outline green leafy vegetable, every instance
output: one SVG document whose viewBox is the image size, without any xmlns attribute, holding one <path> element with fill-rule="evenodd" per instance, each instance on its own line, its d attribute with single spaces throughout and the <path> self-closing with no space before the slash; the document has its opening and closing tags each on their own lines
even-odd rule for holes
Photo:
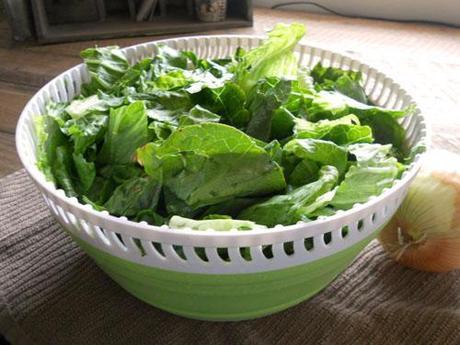
<svg viewBox="0 0 460 345">
<path fill-rule="evenodd" d="M 235 197 L 265 195 L 281 190 L 286 186 L 280 166 L 270 159 L 270 155 L 252 139 L 242 132 L 229 126 L 221 124 L 204 123 L 180 128 L 176 131 L 157 148 L 150 146 L 150 152 L 157 158 L 144 161 L 144 165 L 147 173 L 156 174 L 161 170 L 165 186 L 181 200 L 194 209 L 204 206 L 219 203 Z"/>
<path fill-rule="evenodd" d="M 177 216 L 173 216 L 169 222 L 169 226 L 174 229 L 189 228 L 195 230 L 205 230 L 212 229 L 218 231 L 228 231 L 233 229 L 242 230 L 261 229 L 265 228 L 265 227 L 250 221 L 227 219 L 217 219 L 195 220 L 181 217 Z"/>
<path fill-rule="evenodd" d="M 284 151 L 288 154 L 292 154 L 301 159 L 305 159 L 317 162 L 322 165 L 331 165 L 336 167 L 340 174 L 341 174 L 345 171 L 347 163 L 347 150 L 344 148 L 329 141 L 314 139 L 294 139 L 285 144 Z"/>
<path fill-rule="evenodd" d="M 89 97 L 80 99 L 73 100 L 65 109 L 65 110 L 75 121 L 89 114 L 103 114 L 107 112 L 110 108 L 121 106 L 125 100 L 121 97 L 112 97 L 102 94 L 100 95 L 93 95 Z"/>
<path fill-rule="evenodd" d="M 309 215 L 317 209 L 328 204 L 334 195 L 331 191 L 337 182 L 338 176 L 337 169 L 331 166 L 324 166 L 320 171 L 318 180 L 295 189 L 285 195 L 277 195 L 262 203 L 254 205 L 243 211 L 239 214 L 238 218 L 251 220 L 259 224 L 263 224 L 269 226 L 274 226 L 278 224 L 293 224 L 301 220 L 307 220 Z"/>
<path fill-rule="evenodd" d="M 109 91 L 118 80 L 126 73 L 129 65 L 127 59 L 122 51 L 116 46 L 109 46 L 111 47 L 95 48 L 89 48 L 81 52 L 81 56 L 84 60 L 89 72 L 91 79 L 89 84 L 85 85 L 84 92 L 88 95 L 97 91 L 98 90 Z"/>
<path fill-rule="evenodd" d="M 84 154 L 79 154 L 73 153 L 72 157 L 76 171 L 78 176 L 80 189 L 83 193 L 89 190 L 93 183 L 96 176 L 96 170 L 94 162 L 88 162 L 83 155 Z"/>
<path fill-rule="evenodd" d="M 314 161 L 307 159 L 303 159 L 298 163 L 289 175 L 288 180 L 289 185 L 296 187 L 315 181 L 318 177 L 320 167 L 318 163 Z"/>
<path fill-rule="evenodd" d="M 291 86 L 291 82 L 286 80 L 282 80 L 275 78 L 271 78 L 257 82 L 255 87 L 251 90 L 248 102 L 248 111 L 252 114 L 246 132 L 253 137 L 260 140 L 267 141 L 270 137 L 273 112 L 276 109 L 286 100 L 290 92 Z"/>
<path fill-rule="evenodd" d="M 368 104 L 368 100 L 363 88 L 360 83 L 362 78 L 362 73 L 349 70 L 343 70 L 338 68 L 328 67 L 323 67 L 321 63 L 319 63 L 311 70 L 311 76 L 313 77 L 317 90 L 335 90 L 355 100 L 364 104 Z"/>
<path fill-rule="evenodd" d="M 111 109 L 109 117 L 108 128 L 105 136 L 104 143 L 101 149 L 98 159 L 102 164 L 125 164 L 131 162 L 136 149 L 147 142 L 148 138 L 147 117 L 144 104 L 139 101 L 126 106 L 115 109 Z"/>
<path fill-rule="evenodd" d="M 386 109 L 374 106 L 367 105 L 359 102 L 338 92 L 321 91 L 316 94 L 308 95 L 307 97 L 311 102 L 307 107 L 308 119 L 315 122 L 322 119 L 335 119 L 350 114 L 354 114 L 358 116 L 358 118 L 365 114 L 378 116 L 382 114 L 387 114 L 396 119 L 405 116 L 412 114 L 413 110 L 412 108 L 398 110 Z"/>
<path fill-rule="evenodd" d="M 188 113 L 182 115 L 179 119 L 179 126 L 183 126 L 202 123 L 211 122 L 219 122 L 221 118 L 220 116 L 204 108 L 199 105 L 195 105 Z"/>
<path fill-rule="evenodd" d="M 111 213 L 120 216 L 134 216 L 145 210 L 152 210 L 156 208 L 161 190 L 161 183 L 150 177 L 136 177 L 126 181 L 117 187 L 107 202 L 105 202 L 104 207 Z"/>
<path fill-rule="evenodd" d="M 74 151 L 78 154 L 82 154 L 94 143 L 104 135 L 107 125 L 108 119 L 107 115 L 88 115 L 78 119 L 71 119 L 65 122 L 61 130 L 64 133 L 70 137 L 70 139 L 74 144 Z"/>
<path fill-rule="evenodd" d="M 297 60 L 293 52 L 295 46 L 305 33 L 305 26 L 295 23 L 290 25 L 278 24 L 268 33 L 268 39 L 260 46 L 244 54 L 235 67 L 235 79 L 244 91 L 247 92 L 260 80 L 270 77 L 274 77 L 290 79 L 296 79 L 297 69 Z"/>
<path fill-rule="evenodd" d="M 365 93 L 360 72 L 318 64 L 312 69 L 299 65 L 294 48 L 305 32 L 304 25 L 295 24 L 277 24 L 260 45 L 251 50 L 237 49 L 234 55 L 216 59 L 204 58 L 192 51 L 179 51 L 161 43 L 154 54 L 130 65 L 124 51 L 115 46 L 85 49 L 82 53 L 90 81 L 82 87 L 82 94 L 68 102 L 48 102 L 42 115 L 35 118 L 37 141 L 37 166 L 57 188 L 98 210 L 105 210 L 116 216 L 125 216 L 134 221 L 158 225 L 168 224 L 177 229 L 187 227 L 197 230 L 264 229 L 268 226 L 313 220 L 366 201 L 391 186 L 423 147 L 408 148 L 400 118 L 411 115 L 415 110 L 414 105 L 403 109 L 387 109 L 375 106 Z M 250 259 L 250 252 L 243 249 L 242 256 Z M 200 249 L 196 253 L 206 260 L 205 252 Z M 225 258 L 229 254 L 221 250 L 218 254 Z"/>
<path fill-rule="evenodd" d="M 58 185 L 65 191 L 68 196 L 73 197 L 77 197 L 78 195 L 74 183 L 77 179 L 75 177 L 73 169 L 72 158 L 71 150 L 69 145 L 62 145 L 55 148 L 55 158 L 52 164 L 52 172 L 55 178 Z"/>
<path fill-rule="evenodd" d="M 295 138 L 304 139 L 308 138 L 328 140 L 340 145 L 359 143 L 361 142 L 370 143 L 374 140 L 371 127 L 367 126 L 362 126 L 357 116 L 353 115 L 348 115 L 335 120 L 323 120 L 316 122 L 312 122 L 298 118 L 294 120 L 295 124 L 294 128 Z"/>
<path fill-rule="evenodd" d="M 36 117 L 35 124 L 38 139 L 37 156 L 37 165 L 39 169 L 43 171 L 47 179 L 54 182 L 56 181 L 56 176 L 55 176 L 52 168 L 56 159 L 56 148 L 68 142 L 68 139 L 61 131 L 55 117 L 45 115 Z"/>
<path fill-rule="evenodd" d="M 356 157 L 356 164 L 351 166 L 346 174 L 344 179 L 339 186 L 331 205 L 339 209 L 349 209 L 356 203 L 362 203 L 367 201 L 371 196 L 378 195 L 386 188 L 389 188 L 400 173 L 397 160 L 390 156 L 391 145 L 367 144 L 356 144 L 349 147 L 350 153 Z"/>
</svg>

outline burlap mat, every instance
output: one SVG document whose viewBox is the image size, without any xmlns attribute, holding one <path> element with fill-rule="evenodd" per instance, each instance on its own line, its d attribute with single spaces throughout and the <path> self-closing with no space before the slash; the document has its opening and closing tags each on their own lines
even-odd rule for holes
<svg viewBox="0 0 460 345">
<path fill-rule="evenodd" d="M 268 317 L 250 321 L 231 323 L 217 323 L 189 320 L 166 313 L 137 300 L 122 289 L 100 270 L 71 240 L 53 219 L 33 184 L 24 172 L 20 171 L 0 180 L 0 332 L 4 334 L 15 344 L 53 345 L 58 344 L 131 344 L 362 344 L 460 344 L 460 272 L 441 274 L 423 273 L 404 268 L 392 262 L 375 242 L 371 243 L 351 266 L 320 294 L 310 300 L 288 310 Z"/>
</svg>

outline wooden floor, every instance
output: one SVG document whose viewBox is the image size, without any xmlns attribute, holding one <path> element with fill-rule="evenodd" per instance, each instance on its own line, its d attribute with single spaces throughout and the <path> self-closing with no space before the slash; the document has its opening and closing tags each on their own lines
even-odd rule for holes
<svg viewBox="0 0 460 345">
<path fill-rule="evenodd" d="M 409 91 L 433 121 L 433 141 L 435 146 L 449 148 L 458 152 L 460 145 L 460 118 L 459 114 L 460 84 L 460 29 L 445 26 L 411 23 L 399 23 L 375 20 L 355 19 L 334 16 L 262 9 L 255 9 L 254 27 L 210 32 L 214 34 L 220 33 L 261 34 L 278 22 L 303 22 L 307 27 L 308 33 L 305 40 L 312 44 L 342 52 L 365 61 L 381 69 L 395 79 Z M 143 37 L 69 43 L 41 46 L 31 43 L 16 43 L 11 41 L 8 27 L 5 21 L 0 21 L 0 177 L 9 174 L 21 167 L 15 151 L 14 136 L 15 125 L 18 117 L 27 100 L 44 84 L 58 74 L 80 62 L 79 53 L 84 48 L 96 45 L 100 46 L 117 44 L 123 47 L 134 44 L 158 39 L 158 36 Z"/>
</svg>

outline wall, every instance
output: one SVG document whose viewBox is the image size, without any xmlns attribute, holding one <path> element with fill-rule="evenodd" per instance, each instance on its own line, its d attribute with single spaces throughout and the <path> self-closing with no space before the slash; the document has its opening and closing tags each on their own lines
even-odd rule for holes
<svg viewBox="0 0 460 345">
<path fill-rule="evenodd" d="M 453 25 L 460 26 L 460 0 L 454 0 L 365 0 L 316 0 L 312 1 L 304 1 L 309 4 L 283 6 L 283 9 L 295 9 L 315 12 L 328 13 L 317 6 L 313 5 L 312 3 L 318 4 L 341 14 L 352 16 L 369 17 L 405 21 L 410 20 L 435 22 Z M 289 0 L 254 0 L 254 5 L 262 7 L 271 7 L 274 5 L 293 2 Z"/>
</svg>

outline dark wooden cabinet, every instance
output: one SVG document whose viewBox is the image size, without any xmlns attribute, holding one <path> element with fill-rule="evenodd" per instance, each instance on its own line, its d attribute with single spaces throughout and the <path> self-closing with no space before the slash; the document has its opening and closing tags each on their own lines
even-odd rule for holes
<svg viewBox="0 0 460 345">
<path fill-rule="evenodd" d="M 155 0 L 159 7 L 154 11 L 150 11 L 143 21 L 136 21 L 136 12 L 142 6 L 143 0 L 6 0 L 7 7 L 18 7 L 19 2 L 26 9 L 23 13 L 21 21 L 17 23 L 19 11 L 13 9 L 8 12 L 15 33 L 21 32 L 22 27 L 27 27 L 29 35 L 16 35 L 16 39 L 24 39 L 30 37 L 33 30 L 37 39 L 41 43 L 52 43 L 56 42 L 145 35 L 158 35 L 207 31 L 216 29 L 252 26 L 252 0 L 227 0 L 227 7 L 225 20 L 216 22 L 203 22 L 198 19 L 195 12 L 195 0 Z"/>
</svg>

